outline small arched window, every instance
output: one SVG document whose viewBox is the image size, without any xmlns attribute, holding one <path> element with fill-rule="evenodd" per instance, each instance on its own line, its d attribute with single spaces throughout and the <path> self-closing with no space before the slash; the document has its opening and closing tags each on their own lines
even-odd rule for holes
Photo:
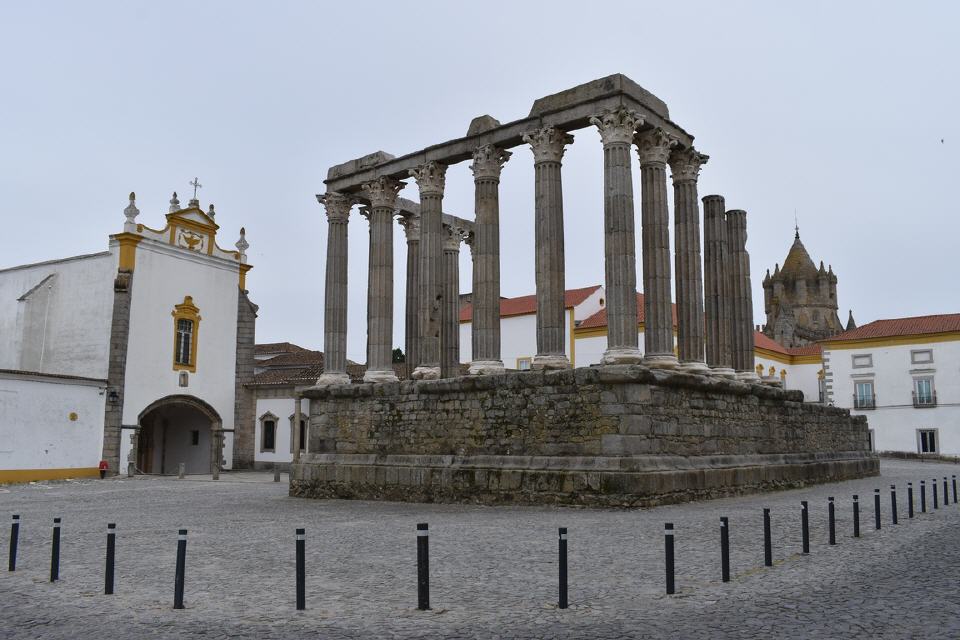
<svg viewBox="0 0 960 640">
<path fill-rule="evenodd" d="M 173 370 L 196 372 L 197 362 L 197 351 L 199 323 L 201 319 L 198 307 L 194 304 L 191 296 L 186 296 L 181 304 L 175 305 L 172 315 L 174 320 L 174 339 Z"/>
</svg>

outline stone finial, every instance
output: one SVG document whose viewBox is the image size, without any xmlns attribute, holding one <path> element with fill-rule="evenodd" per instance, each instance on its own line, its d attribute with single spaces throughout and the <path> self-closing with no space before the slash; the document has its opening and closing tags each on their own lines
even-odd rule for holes
<svg viewBox="0 0 960 640">
<path fill-rule="evenodd" d="M 691 147 L 691 148 L 673 151 L 669 157 L 669 161 L 672 171 L 672 178 L 675 183 L 680 182 L 697 181 L 702 164 L 706 164 L 709 159 L 708 155 L 700 153 Z"/>
<path fill-rule="evenodd" d="M 216 216 L 214 204 L 211 203 L 208 208 L 207 216 L 208 215 L 211 219 L 215 219 L 215 214 Z"/>
<path fill-rule="evenodd" d="M 465 230 L 452 225 L 444 224 L 443 227 L 443 249 L 446 253 L 452 251 L 459 252 L 461 244 L 467 234 Z"/>
<path fill-rule="evenodd" d="M 850 331 L 857 328 L 857 325 L 855 321 L 852 313 L 852 309 L 848 311 L 848 318 L 845 329 L 846 331 Z"/>
<path fill-rule="evenodd" d="M 536 130 L 522 134 L 522 140 L 530 145 L 534 156 L 535 163 L 548 162 L 561 162 L 565 150 L 565 146 L 573 142 L 573 136 L 552 126 L 546 126 Z"/>
<path fill-rule="evenodd" d="M 410 170 L 410 174 L 417 182 L 421 195 L 443 195 L 445 184 L 445 175 L 447 167 L 445 164 L 435 161 L 429 161 L 419 166 Z"/>
<path fill-rule="evenodd" d="M 124 209 L 124 213 L 126 220 L 124 227 L 124 232 L 134 232 L 136 229 L 136 224 L 135 219 L 140 214 L 139 210 L 136 206 L 135 201 L 136 196 L 134 192 L 130 192 L 129 197 L 129 205 Z"/>
<path fill-rule="evenodd" d="M 638 154 L 641 165 L 650 163 L 665 164 L 669 158 L 671 151 L 678 144 L 678 140 L 663 130 L 658 128 L 654 128 L 638 133 L 635 138 L 636 143 L 638 147 Z"/>
<path fill-rule="evenodd" d="M 344 222 L 348 221 L 351 208 L 356 203 L 355 198 L 347 194 L 336 192 L 331 192 L 317 196 L 318 201 L 325 207 L 327 216 L 329 221 L 340 221 Z"/>
<path fill-rule="evenodd" d="M 510 151 L 489 144 L 478 147 L 473 154 L 473 162 L 470 166 L 475 179 L 494 179 L 499 180 L 501 173 L 502 167 L 512 154 Z"/>
<path fill-rule="evenodd" d="M 398 193 L 406 186 L 406 183 L 386 176 L 382 176 L 374 180 L 363 184 L 362 188 L 366 196 L 370 201 L 372 208 L 383 207 L 392 209 L 395 207 Z"/>
<path fill-rule="evenodd" d="M 240 262 L 245 263 L 247 258 L 246 251 L 249 247 L 249 243 L 246 241 L 245 232 L 245 227 L 241 227 L 239 240 L 234 244 L 239 253 Z"/>
<path fill-rule="evenodd" d="M 180 203 L 176 192 L 173 192 L 171 200 L 169 202 L 170 206 L 169 207 L 169 212 L 173 213 L 180 210 Z"/>
<path fill-rule="evenodd" d="M 404 229 L 406 237 L 408 243 L 412 241 L 419 241 L 420 237 L 420 217 L 412 215 L 403 215 L 399 217 L 399 223 Z"/>
<path fill-rule="evenodd" d="M 642 126 L 646 120 L 636 112 L 627 109 L 621 105 L 614 109 L 609 109 L 596 116 L 590 117 L 590 123 L 598 128 L 601 136 L 602 142 L 605 147 L 611 144 L 631 144 L 638 127 Z"/>
</svg>

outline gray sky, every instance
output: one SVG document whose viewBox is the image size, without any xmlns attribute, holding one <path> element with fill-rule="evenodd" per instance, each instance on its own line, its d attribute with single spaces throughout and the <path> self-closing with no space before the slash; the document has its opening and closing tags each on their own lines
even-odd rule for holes
<svg viewBox="0 0 960 640">
<path fill-rule="evenodd" d="M 696 147 L 712 157 L 701 173 L 700 194 L 721 193 L 730 208 L 747 209 L 756 322 L 763 322 L 761 276 L 789 251 L 796 209 L 802 238 L 813 259 L 830 263 L 838 275 L 841 320 L 851 307 L 860 324 L 878 318 L 960 311 L 956 255 L 960 226 L 954 183 L 960 169 L 959 3 L 804 2 L 543 2 L 269 2 L 9 2 L 0 10 L 0 203 L 6 228 L 0 236 L 0 267 L 101 250 L 122 225 L 127 192 L 136 190 L 142 223 L 160 225 L 173 189 L 187 199 L 189 179 L 200 176 L 202 204 L 216 203 L 221 245 L 230 248 L 243 224 L 251 242 L 249 288 L 260 308 L 257 341 L 288 340 L 321 349 L 325 215 L 315 199 L 329 166 L 380 149 L 398 155 L 465 134 L 470 118 L 487 113 L 505 122 L 525 116 L 534 99 L 613 73 L 623 73 L 668 103 L 672 119 L 696 136 Z M 595 130 L 580 130 L 564 161 L 567 287 L 602 283 L 602 150 Z M 503 296 L 533 293 L 533 171 L 530 151 L 518 147 L 502 174 Z M 350 224 L 350 358 L 364 361 L 367 222 L 355 215 Z M 444 210 L 472 219 L 473 180 L 465 162 L 449 169 Z M 401 344 L 405 242 L 396 227 L 396 344 Z M 461 291 L 470 290 L 469 250 L 461 255 Z M 413 181 L 400 195 L 417 199 Z"/>
</svg>

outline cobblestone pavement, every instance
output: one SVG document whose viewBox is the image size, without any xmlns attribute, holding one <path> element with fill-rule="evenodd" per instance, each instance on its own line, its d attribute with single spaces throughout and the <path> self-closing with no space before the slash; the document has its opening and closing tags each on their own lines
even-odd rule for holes
<svg viewBox="0 0 960 640">
<path fill-rule="evenodd" d="M 881 477 L 781 492 L 642 510 L 594 510 L 536 507 L 493 507 L 303 500 L 286 497 L 286 483 L 274 484 L 270 474 L 224 474 L 219 483 L 203 478 L 142 478 L 0 486 L 0 523 L 19 513 L 23 520 L 17 572 L 0 572 L 0 638 L 366 638 L 370 637 L 533 638 L 776 638 L 960 638 L 960 507 L 954 503 L 907 520 L 906 481 L 928 480 L 960 473 L 957 465 L 883 460 Z M 416 611 L 415 523 L 430 522 L 432 611 Z M 569 527 L 571 609 L 556 609 L 557 526 Z M 307 611 L 294 610 L 294 529 L 307 528 Z M 185 610 L 172 610 L 176 529 L 189 528 Z M 118 523 L 116 595 L 102 596 L 106 522 Z M 664 595 L 663 523 L 676 524 L 677 595 Z M 52 517 L 63 517 L 61 581 L 48 583 Z M 730 517 L 732 582 L 720 582 L 719 516 Z M 772 508 L 775 567 L 763 569 L 762 507 Z M 800 500 L 810 501 L 811 555 L 800 555 Z M 838 546 L 827 546 L 827 496 L 837 496 Z M 851 495 L 861 494 L 861 539 L 851 538 Z M 882 530 L 873 530 L 873 488 L 882 488 Z M 901 524 L 891 524 L 889 485 L 897 484 Z"/>
</svg>

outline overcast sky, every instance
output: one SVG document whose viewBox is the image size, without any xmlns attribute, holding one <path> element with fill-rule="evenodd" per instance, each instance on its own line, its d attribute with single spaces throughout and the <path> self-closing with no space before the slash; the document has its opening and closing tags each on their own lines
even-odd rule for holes
<svg viewBox="0 0 960 640">
<path fill-rule="evenodd" d="M 668 103 L 672 119 L 694 135 L 698 149 L 712 157 L 701 173 L 700 194 L 722 193 L 729 207 L 747 210 L 756 322 L 763 323 L 762 275 L 784 258 L 793 240 L 794 210 L 812 259 L 834 265 L 842 321 L 851 307 L 859 323 L 891 317 L 960 311 L 957 256 L 960 221 L 955 184 L 960 171 L 960 4 L 951 2 L 471 2 L 6 2 L 0 12 L 0 193 L 0 267 L 104 250 L 110 233 L 121 232 L 128 191 L 137 191 L 141 223 L 160 226 L 172 190 L 188 200 L 188 181 L 199 175 L 201 204 L 216 203 L 220 245 L 230 249 L 244 225 L 250 246 L 249 294 L 260 307 L 256 339 L 321 348 L 326 218 L 316 200 L 329 166 L 378 150 L 400 155 L 465 134 L 471 118 L 486 113 L 505 123 L 526 116 L 534 99 L 620 71 Z M 569 288 L 602 283 L 602 148 L 595 129 L 576 132 L 564 163 L 566 277 Z M 532 156 L 518 147 L 503 171 L 501 193 L 503 296 L 534 293 Z M 367 224 L 358 214 L 350 222 L 350 359 L 365 360 Z M 473 219 L 473 185 L 467 162 L 449 168 L 444 210 Z M 396 344 L 402 345 L 405 241 L 396 227 Z M 469 250 L 461 254 L 461 291 L 470 291 Z M 400 195 L 418 198 L 413 180 Z"/>
</svg>

